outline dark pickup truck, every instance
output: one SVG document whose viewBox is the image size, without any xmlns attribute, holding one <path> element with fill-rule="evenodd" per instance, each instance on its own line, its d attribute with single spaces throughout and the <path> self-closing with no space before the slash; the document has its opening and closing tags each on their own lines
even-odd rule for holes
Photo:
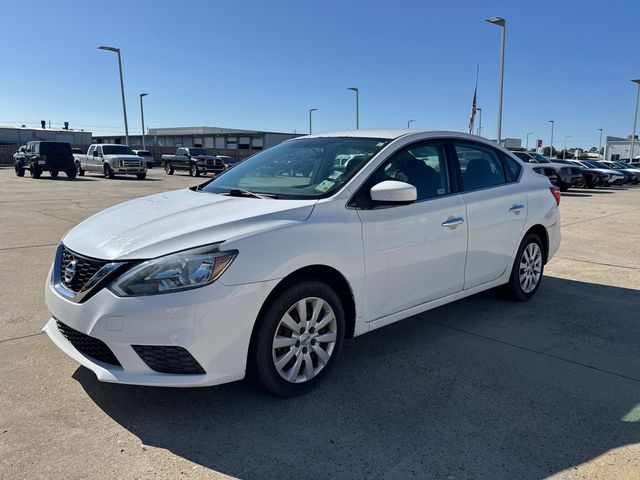
<svg viewBox="0 0 640 480">
<path fill-rule="evenodd" d="M 174 171 L 188 171 L 191 175 L 196 177 L 208 173 L 218 174 L 225 170 L 225 165 L 223 160 L 213 155 L 207 150 L 203 148 L 197 148 L 179 147 L 174 155 L 162 155 L 161 161 L 164 165 L 165 172 L 169 175 L 173 175 Z"/>
<path fill-rule="evenodd" d="M 40 141 L 29 141 L 25 147 L 18 151 L 14 157 L 15 174 L 20 177 L 24 176 L 26 170 L 29 170 L 31 178 L 40 178 L 43 171 L 49 171 L 51 177 L 57 177 L 60 172 L 64 172 L 69 180 L 76 179 L 77 171 L 75 165 L 70 143 L 61 142 Z"/>
</svg>

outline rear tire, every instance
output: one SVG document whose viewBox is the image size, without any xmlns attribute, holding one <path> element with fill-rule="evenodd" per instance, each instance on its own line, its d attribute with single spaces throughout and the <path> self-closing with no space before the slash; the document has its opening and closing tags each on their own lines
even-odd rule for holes
<svg viewBox="0 0 640 480">
<path fill-rule="evenodd" d="M 164 168 L 167 175 L 173 175 L 174 173 L 174 169 L 170 162 L 165 162 Z"/>
<path fill-rule="evenodd" d="M 15 170 L 16 176 L 21 177 L 23 177 L 25 172 L 25 170 L 23 166 L 18 162 L 16 162 L 15 165 Z"/>
<path fill-rule="evenodd" d="M 31 162 L 30 165 L 30 176 L 35 179 L 39 179 L 41 176 L 42 172 L 40 168 L 35 162 Z"/>
<path fill-rule="evenodd" d="M 506 290 L 510 297 L 514 300 L 522 302 L 527 301 L 533 297 L 539 288 L 543 278 L 545 253 L 543 245 L 537 234 L 529 233 L 523 239 L 516 255 L 512 269 L 509 281 L 506 285 Z"/>
<path fill-rule="evenodd" d="M 326 284 L 313 280 L 303 280 L 289 286 L 268 304 L 255 326 L 249 353 L 249 369 L 257 381 L 275 396 L 292 397 L 300 395 L 315 387 L 330 370 L 339 354 L 345 331 L 345 318 L 343 306 L 337 294 Z"/>
</svg>

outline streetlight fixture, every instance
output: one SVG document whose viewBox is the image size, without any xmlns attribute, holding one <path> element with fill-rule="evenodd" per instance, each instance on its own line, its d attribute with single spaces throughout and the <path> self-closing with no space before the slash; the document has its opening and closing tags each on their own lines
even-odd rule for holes
<svg viewBox="0 0 640 480">
<path fill-rule="evenodd" d="M 526 135 L 526 145 L 525 150 L 529 151 L 528 150 L 529 140 L 529 136 L 535 132 L 528 132 Z"/>
<path fill-rule="evenodd" d="M 410 125 L 411 123 L 417 121 L 412 119 L 410 120 L 408 120 L 407 124 L 407 128 L 410 128 Z"/>
<path fill-rule="evenodd" d="M 347 90 L 350 90 L 355 92 L 356 96 L 356 130 L 360 129 L 359 128 L 359 89 L 355 87 L 348 87 Z"/>
<path fill-rule="evenodd" d="M 554 120 L 550 120 L 547 122 L 551 123 L 551 132 L 550 145 L 549 158 L 553 158 L 553 147 L 554 127 Z"/>
<path fill-rule="evenodd" d="M 316 108 L 310 108 L 308 114 L 309 112 L 309 134 L 312 134 L 312 112 L 319 110 Z"/>
<path fill-rule="evenodd" d="M 481 136 L 482 124 L 482 108 L 479 107 L 475 109 L 479 112 L 479 123 L 477 131 L 477 135 L 480 136 Z"/>
<path fill-rule="evenodd" d="M 630 162 L 634 162 L 634 149 L 636 129 L 637 124 L 638 106 L 639 101 L 640 97 L 640 79 L 630 80 L 638 85 L 635 106 L 633 126 L 633 130 L 631 139 L 630 154 Z"/>
<path fill-rule="evenodd" d="M 602 143 L 603 129 L 601 128 L 599 128 L 600 136 L 598 154 L 600 159 L 604 160 L 604 156 L 602 152 Z"/>
<path fill-rule="evenodd" d="M 148 96 L 148 93 L 141 93 L 139 94 L 140 100 L 141 118 L 142 128 L 142 147 L 144 151 L 146 149 L 145 136 L 144 112 L 143 109 L 143 98 L 144 96 Z"/>
<path fill-rule="evenodd" d="M 502 114 L 503 90 L 504 66 L 505 37 L 506 27 L 506 19 L 499 17 L 492 17 L 485 20 L 488 22 L 501 27 L 501 36 L 500 59 L 500 72 L 499 83 L 498 114 L 497 143 L 500 144 L 501 138 Z"/>
<path fill-rule="evenodd" d="M 125 132 L 126 144 L 128 145 L 129 143 L 128 126 L 126 108 L 124 88 L 122 69 L 120 49 L 115 47 L 105 46 L 99 46 L 98 49 L 109 51 L 117 53 L 119 72 L 121 91 L 123 110 L 125 128 Z"/>
<path fill-rule="evenodd" d="M 564 143 L 563 156 L 563 160 L 567 159 L 566 158 L 566 150 L 567 146 L 566 141 L 567 143 L 567 138 L 569 138 L 572 136 L 570 135 L 566 135 L 564 138 Z"/>
</svg>

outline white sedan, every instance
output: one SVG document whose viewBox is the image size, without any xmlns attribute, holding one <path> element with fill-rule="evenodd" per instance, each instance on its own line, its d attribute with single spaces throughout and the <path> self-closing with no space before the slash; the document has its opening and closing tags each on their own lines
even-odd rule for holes
<svg viewBox="0 0 640 480">
<path fill-rule="evenodd" d="M 46 303 L 52 317 L 43 329 L 60 349 L 95 373 L 101 381 L 154 386 L 205 386 L 239 380 L 249 373 L 274 394 L 291 397 L 307 391 L 325 376 L 337 359 L 344 340 L 490 288 L 503 285 L 517 301 L 529 300 L 541 285 L 544 266 L 560 244 L 559 191 L 506 150 L 482 138 L 454 132 L 417 132 L 413 130 L 361 130 L 309 136 L 287 141 L 258 154 L 200 186 L 132 200 L 100 212 L 75 227 L 61 240 L 46 286 Z"/>
</svg>

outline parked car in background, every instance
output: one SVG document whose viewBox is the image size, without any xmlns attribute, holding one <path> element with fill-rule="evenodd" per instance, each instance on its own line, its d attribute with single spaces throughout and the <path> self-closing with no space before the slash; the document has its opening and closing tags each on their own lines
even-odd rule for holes
<svg viewBox="0 0 640 480">
<path fill-rule="evenodd" d="M 596 161 L 592 160 L 586 160 L 582 162 L 597 168 L 608 170 L 612 172 L 616 172 L 624 177 L 622 181 L 623 184 L 632 182 L 634 180 L 635 176 L 618 169 L 613 169 L 609 166 L 601 162 Z"/>
<path fill-rule="evenodd" d="M 243 160 L 238 160 L 233 157 L 229 156 L 220 155 L 216 155 L 216 158 L 222 160 L 226 169 L 232 168 L 233 167 L 240 163 Z"/>
<path fill-rule="evenodd" d="M 147 170 L 148 169 L 152 169 L 154 165 L 155 161 L 153 156 L 150 151 L 146 150 L 132 150 L 136 155 L 142 158 L 146 163 Z"/>
<path fill-rule="evenodd" d="M 17 160 L 24 158 L 24 157 L 26 154 L 26 145 L 23 145 L 18 148 L 18 149 L 13 155 L 14 164 Z"/>
<path fill-rule="evenodd" d="M 146 163 L 143 159 L 135 154 L 128 146 L 119 144 L 91 144 L 86 155 L 76 155 L 75 160 L 78 175 L 83 176 L 85 172 L 94 173 L 101 173 L 107 178 L 111 179 L 118 175 L 134 175 L 140 180 L 145 179 L 147 170 Z"/>
<path fill-rule="evenodd" d="M 76 178 L 76 170 L 70 144 L 65 142 L 39 141 L 30 141 L 19 155 L 14 162 L 15 174 L 20 177 L 24 176 L 25 171 L 28 170 L 32 178 L 40 178 L 43 171 L 48 171 L 53 178 L 57 177 L 60 172 L 64 172 L 68 179 L 72 180 Z"/>
<path fill-rule="evenodd" d="M 543 156 L 534 152 L 516 151 L 511 152 L 525 162 L 539 164 L 556 169 L 557 179 L 557 185 L 561 191 L 566 191 L 572 187 L 580 187 L 584 186 L 584 179 L 580 170 L 572 166 L 555 163 Z"/>
<path fill-rule="evenodd" d="M 547 177 L 552 185 L 557 185 L 558 177 L 555 169 L 551 167 L 546 167 L 539 165 L 531 163 L 527 163 L 526 166 L 535 172 L 539 174 Z"/>
<path fill-rule="evenodd" d="M 574 164 L 589 170 L 594 170 L 601 173 L 608 175 L 608 178 L 605 185 L 607 186 L 614 185 L 622 185 L 624 182 L 624 175 L 617 171 L 606 168 L 600 167 L 587 160 L 588 161 L 570 160 Z"/>
<path fill-rule="evenodd" d="M 403 130 L 361 130 L 294 138 L 260 152 L 204 185 L 135 199 L 92 216 L 68 232 L 60 243 L 45 288 L 46 305 L 52 316 L 43 330 L 62 351 L 94 372 L 101 381 L 154 386 L 207 386 L 239 380 L 249 372 L 269 391 L 287 397 L 302 394 L 316 385 L 336 363 L 344 340 L 491 288 L 503 286 L 516 301 L 532 299 L 543 281 L 544 266 L 560 245 L 559 189 L 494 142 L 475 136 L 452 132 L 426 132 Z M 291 158 L 306 159 L 311 171 L 306 177 L 281 169 Z M 360 153 L 343 171 L 334 168 L 338 155 Z M 275 174 L 267 178 L 258 172 L 265 169 Z"/>
<path fill-rule="evenodd" d="M 584 179 L 584 186 L 591 189 L 600 186 L 606 185 L 610 175 L 592 169 L 588 169 L 577 165 L 572 161 L 559 159 L 554 159 L 554 163 L 559 163 L 571 166 L 579 169 Z"/>
<path fill-rule="evenodd" d="M 603 161 L 598 163 L 600 163 L 610 168 L 633 176 L 630 183 L 638 184 L 640 179 L 640 169 L 634 168 L 628 164 L 621 162 L 613 162 Z"/>
<path fill-rule="evenodd" d="M 190 175 L 196 177 L 210 173 L 217 174 L 223 172 L 225 169 L 224 161 L 211 154 L 207 149 L 201 148 L 180 147 L 176 151 L 176 155 L 162 155 L 161 160 L 164 166 L 165 172 L 169 175 L 173 175 L 174 171 L 188 171 Z"/>
</svg>

